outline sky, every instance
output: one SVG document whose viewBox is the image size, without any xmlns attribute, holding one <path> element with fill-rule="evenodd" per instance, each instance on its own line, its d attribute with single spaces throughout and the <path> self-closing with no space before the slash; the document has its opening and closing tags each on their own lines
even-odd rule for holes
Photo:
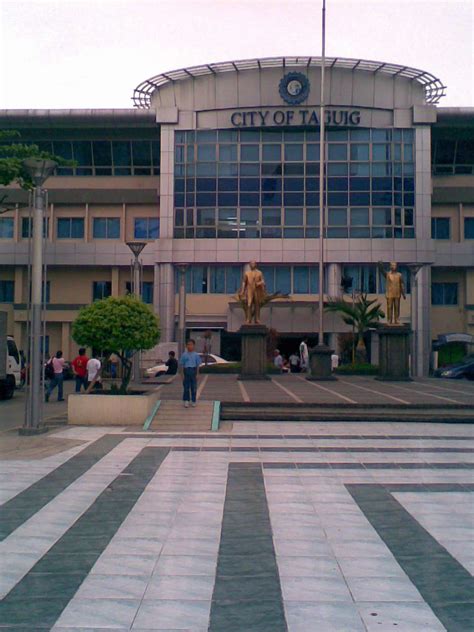
<svg viewBox="0 0 474 632">
<path fill-rule="evenodd" d="M 321 0 L 93 0 L 0 0 L 0 108 L 132 108 L 132 90 L 143 80 L 166 71 L 199 64 L 257 57 L 307 55 L 319 56 L 321 52 Z M 474 0 L 327 0 L 327 55 L 377 60 L 407 65 L 428 71 L 440 78 L 447 87 L 447 96 L 440 101 L 441 106 L 474 106 Z"/>
</svg>

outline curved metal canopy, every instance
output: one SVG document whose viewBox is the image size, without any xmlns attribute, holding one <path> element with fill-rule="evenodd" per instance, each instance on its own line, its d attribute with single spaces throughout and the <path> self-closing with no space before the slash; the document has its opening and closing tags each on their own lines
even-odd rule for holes
<svg viewBox="0 0 474 632">
<path fill-rule="evenodd" d="M 253 59 L 215 63 L 195 66 L 159 74 L 144 81 L 135 88 L 132 98 L 135 107 L 149 110 L 151 102 L 151 95 L 157 89 L 166 84 L 207 75 L 229 72 L 240 72 L 248 70 L 271 68 L 314 67 L 320 67 L 322 61 L 320 57 L 274 57 L 270 58 Z M 392 76 L 399 76 L 416 81 L 424 87 L 426 102 L 436 104 L 445 94 L 446 86 L 432 74 L 422 70 L 400 65 L 376 61 L 336 57 L 337 58 L 326 58 L 326 68 L 340 68 L 352 71 L 358 70 L 373 73 L 380 73 Z"/>
</svg>

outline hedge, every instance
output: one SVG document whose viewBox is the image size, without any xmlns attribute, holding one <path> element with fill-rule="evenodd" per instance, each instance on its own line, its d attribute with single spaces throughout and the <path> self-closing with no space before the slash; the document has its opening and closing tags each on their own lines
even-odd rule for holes
<svg viewBox="0 0 474 632">
<path fill-rule="evenodd" d="M 336 368 L 335 371 L 336 374 L 347 375 L 378 375 L 379 371 L 379 367 L 378 366 L 366 363 L 359 364 L 352 364 L 342 365 Z"/>
</svg>

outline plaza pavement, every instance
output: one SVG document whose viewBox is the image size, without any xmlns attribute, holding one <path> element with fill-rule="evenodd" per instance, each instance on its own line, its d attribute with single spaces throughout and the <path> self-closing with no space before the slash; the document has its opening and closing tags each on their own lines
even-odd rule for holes
<svg viewBox="0 0 474 632">
<path fill-rule="evenodd" d="M 233 422 L 217 433 L 161 433 L 111 428 L 61 428 L 40 437 L 22 437 L 24 448 L 0 463 L 0 632 L 50 630 L 66 632 L 90 632 L 102 630 L 187 630 L 195 632 L 362 632 L 385 631 L 412 632 L 467 632 L 474 629 L 474 502 L 474 427 L 468 424 L 358 423 Z M 36 440 L 37 454 L 28 447 Z M 0 441 L 12 433 L 3 432 Z"/>
</svg>

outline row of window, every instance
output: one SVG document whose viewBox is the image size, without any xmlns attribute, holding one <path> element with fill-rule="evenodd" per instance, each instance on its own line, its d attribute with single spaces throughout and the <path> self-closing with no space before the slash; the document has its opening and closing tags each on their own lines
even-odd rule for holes
<svg viewBox="0 0 474 632">
<path fill-rule="evenodd" d="M 441 217 L 435 217 L 431 219 L 431 226 L 432 238 L 438 240 L 451 240 L 451 218 Z M 464 217 L 464 239 L 474 239 L 474 217 Z"/>
<path fill-rule="evenodd" d="M 175 141 L 176 145 L 193 144 L 232 143 L 237 142 L 244 143 L 277 142 L 313 142 L 321 140 L 319 129 L 311 128 L 305 130 L 292 128 L 283 130 L 275 127 L 268 128 L 233 130 L 234 129 L 185 131 L 177 130 L 175 134 Z M 330 142 L 358 142 L 362 141 L 383 142 L 414 142 L 414 133 L 412 129 L 372 129 L 368 128 L 344 129 L 334 129 L 328 128 L 326 132 L 326 139 Z"/>
<path fill-rule="evenodd" d="M 319 208 L 308 208 L 300 207 L 288 208 L 215 208 L 175 209 L 174 238 L 305 238 L 319 238 Z M 329 238 L 415 238 L 414 208 L 345 208 L 329 207 L 327 211 L 325 222 L 325 236 Z"/>
<path fill-rule="evenodd" d="M 474 173 L 474 138 L 464 138 L 460 139 L 433 139 L 432 146 L 432 157 L 433 173 L 438 175 L 447 174 L 470 174 Z"/>
<path fill-rule="evenodd" d="M 92 284 L 92 301 L 106 298 L 112 295 L 112 285 L 110 281 L 94 281 Z M 0 280 L 0 302 L 14 303 L 14 280 Z M 141 292 L 142 300 L 146 303 L 153 304 L 153 281 L 143 281 L 141 287 Z M 50 281 L 46 281 L 43 288 L 42 295 L 42 302 L 50 304 Z M 131 293 L 131 282 L 126 282 L 126 292 Z"/>
<path fill-rule="evenodd" d="M 68 160 L 74 160 L 77 164 L 73 167 L 58 167 L 56 175 L 97 176 L 159 175 L 160 171 L 160 141 L 140 140 L 63 140 L 60 141 L 33 141 L 41 151 L 49 152 Z"/>
<path fill-rule="evenodd" d="M 193 265 L 188 268 L 186 274 L 186 289 L 188 293 L 201 294 L 213 293 L 222 294 L 235 294 L 241 286 L 242 267 L 230 265 L 226 266 L 205 266 Z M 279 266 L 263 265 L 259 267 L 264 274 L 267 289 L 269 293 L 278 292 L 292 294 L 317 294 L 319 290 L 319 277 L 318 266 Z M 385 290 L 385 280 L 372 265 L 343 266 L 343 275 L 346 282 L 346 291 L 384 294 Z M 458 305 L 458 284 L 453 282 L 433 282 L 431 288 L 431 305 Z M 92 285 L 92 300 L 100 300 L 112 295 L 112 285 L 110 281 L 94 281 Z M 0 280 L 0 303 L 14 303 L 14 280 Z M 149 304 L 153 304 L 153 282 L 145 280 L 142 284 L 142 300 Z M 404 279 L 406 294 L 410 293 L 410 275 L 407 267 L 399 266 Z M 43 294 L 44 303 L 50 303 L 50 282 L 47 280 Z M 175 288 L 178 292 L 179 282 L 177 271 Z M 127 292 L 131 292 L 131 284 L 127 281 L 126 288 Z"/>
<path fill-rule="evenodd" d="M 57 221 L 56 239 L 83 239 L 85 232 L 85 219 L 80 217 L 59 217 Z M 95 217 L 92 223 L 92 236 L 96 239 L 120 239 L 121 225 L 121 219 L 116 217 L 110 218 Z M 134 218 L 134 239 L 154 240 L 159 238 L 160 219 L 156 217 Z M 0 239 L 10 239 L 14 237 L 14 218 L 10 217 L 0 217 Z M 31 219 L 23 216 L 21 226 L 21 234 L 22 238 L 30 238 L 31 234 Z M 43 237 L 46 237 L 49 232 L 49 218 L 44 218 L 43 229 Z"/>
</svg>

